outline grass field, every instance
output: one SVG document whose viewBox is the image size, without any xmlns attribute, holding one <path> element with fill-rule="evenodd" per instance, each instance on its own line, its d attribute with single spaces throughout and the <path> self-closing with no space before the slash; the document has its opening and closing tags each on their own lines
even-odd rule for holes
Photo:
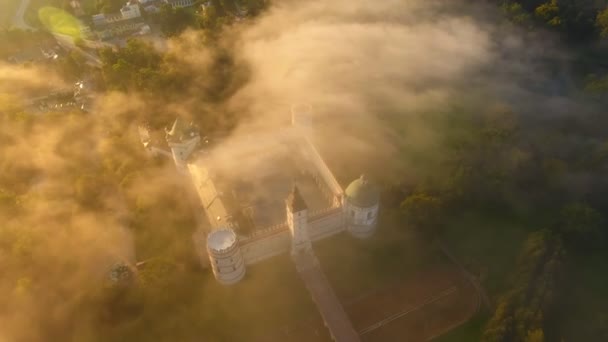
<svg viewBox="0 0 608 342">
<path fill-rule="evenodd" d="M 451 331 L 433 340 L 433 342 L 465 342 L 480 341 L 483 328 L 489 318 L 488 314 L 484 313 L 478 313 L 467 322 Z"/>
<path fill-rule="evenodd" d="M 467 319 L 477 309 L 478 299 L 474 290 L 462 277 L 456 268 L 442 254 L 434 245 L 422 241 L 409 229 L 396 220 L 384 217 L 375 235 L 367 240 L 358 240 L 345 233 L 315 243 L 314 248 L 324 271 L 342 302 L 356 330 L 364 333 L 362 337 L 364 341 L 383 341 L 424 340 L 441 333 Z M 385 325 L 374 327 L 376 323 L 390 319 Z"/>
<path fill-rule="evenodd" d="M 418 271 L 435 264 L 446 263 L 444 258 L 437 249 L 422 243 L 416 239 L 409 229 L 386 223 L 380 222 L 378 230 L 369 240 L 359 240 L 347 234 L 341 234 L 315 243 L 314 248 L 323 268 L 339 297 L 344 301 L 348 301 L 361 295 L 412 276 Z"/>
<path fill-rule="evenodd" d="M 608 297 L 605 292 L 608 287 L 608 272 L 606 272 L 606 260 L 608 260 L 608 251 L 599 251 L 583 255 L 572 255 L 573 261 L 569 271 L 568 278 L 567 296 L 564 296 L 562 315 L 559 320 L 559 328 L 566 341 L 582 340 L 587 341 L 605 341 L 608 337 Z"/>
<path fill-rule="evenodd" d="M 288 255 L 283 255 L 247 268 L 247 276 L 237 286 L 223 286 L 218 283 L 210 272 L 196 269 L 182 268 L 172 272 L 171 285 L 167 289 L 156 294 L 153 301 L 147 301 L 139 313 L 119 323 L 111 322 L 99 335 L 100 340 L 126 341 L 288 341 L 289 328 L 320 320 L 315 307 L 303 284 L 300 280 Z M 308 331 L 322 341 L 325 330 L 317 331 Z M 124 308 L 118 313 L 125 313 Z"/>
<path fill-rule="evenodd" d="M 527 218 L 505 215 L 470 213 L 463 213 L 458 217 L 452 218 L 443 233 L 441 238 L 451 251 L 464 265 L 468 270 L 481 278 L 481 282 L 491 301 L 496 300 L 509 286 L 509 278 L 513 272 L 516 265 L 516 259 L 521 250 L 522 245 L 530 231 L 530 227 L 536 224 L 535 229 L 543 225 L 538 222 L 532 222 Z M 436 341 L 442 342 L 479 341 L 489 314 L 478 314 L 461 326 L 437 338 Z"/>
<path fill-rule="evenodd" d="M 493 301 L 508 285 L 508 278 L 514 269 L 516 260 L 522 245 L 530 230 L 530 224 L 521 219 L 511 216 L 485 215 L 464 213 L 459 217 L 453 219 L 442 234 L 442 238 L 445 243 L 469 271 L 481 276 L 482 284 Z"/>
</svg>

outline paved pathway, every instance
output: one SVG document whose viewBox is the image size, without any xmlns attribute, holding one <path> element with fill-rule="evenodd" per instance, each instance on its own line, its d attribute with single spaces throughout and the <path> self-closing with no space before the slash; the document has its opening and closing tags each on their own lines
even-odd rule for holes
<svg viewBox="0 0 608 342">
<path fill-rule="evenodd" d="M 37 29 L 29 25 L 25 22 L 24 17 L 25 12 L 29 6 L 30 0 L 22 0 L 13 18 L 13 26 L 20 29 L 27 30 L 35 30 Z"/>
<path fill-rule="evenodd" d="M 294 260 L 298 271 L 313 299 L 334 341 L 339 342 L 359 342 L 360 338 L 353 327 L 345 311 L 334 292 L 329 282 L 320 268 L 316 257 L 311 250 L 310 252 L 301 252 L 294 256 Z"/>
</svg>

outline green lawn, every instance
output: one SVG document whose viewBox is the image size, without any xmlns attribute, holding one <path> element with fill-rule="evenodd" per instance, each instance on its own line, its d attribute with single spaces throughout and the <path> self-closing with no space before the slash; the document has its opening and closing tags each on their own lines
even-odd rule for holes
<svg viewBox="0 0 608 342">
<path fill-rule="evenodd" d="M 52 24 L 58 26 L 54 29 L 65 31 L 67 27 L 68 32 L 61 32 L 69 35 L 77 20 L 72 14 L 62 9 L 62 2 L 57 0 L 30 0 L 30 3 L 25 13 L 24 18 L 27 23 L 35 27 L 39 27 L 47 25 L 52 21 Z M 84 12 L 88 15 L 97 14 L 95 0 L 81 0 L 81 6 Z"/>
<path fill-rule="evenodd" d="M 172 272 L 171 284 L 166 291 L 159 291 L 157 300 L 146 301 L 140 313 L 117 324 L 113 323 L 103 329 L 98 338 L 104 341 L 243 341 L 279 335 L 286 326 L 294 326 L 318 316 L 315 306 L 298 276 L 294 266 L 288 255 L 282 255 L 248 267 L 246 277 L 235 286 L 223 286 L 216 282 L 211 272 L 188 268 Z"/>
<path fill-rule="evenodd" d="M 508 286 L 508 279 L 514 268 L 517 257 L 521 250 L 521 246 L 529 233 L 531 224 L 524 219 L 519 219 L 512 216 L 485 215 L 477 213 L 464 213 L 460 216 L 452 219 L 442 235 L 443 240 L 455 255 L 471 272 L 481 275 L 483 285 L 491 299 L 496 299 Z"/>
<path fill-rule="evenodd" d="M 581 255 L 571 255 L 572 263 L 568 273 L 566 293 L 563 298 L 563 308 L 559 311 L 563 314 L 558 321 L 559 328 L 566 341 L 582 340 L 587 341 L 605 341 L 608 336 L 608 297 L 605 292 L 608 287 L 608 275 L 606 263 L 608 259 L 608 251 L 598 251 L 598 252 Z"/>
<path fill-rule="evenodd" d="M 392 223 L 387 219 L 380 223 L 378 230 L 374 236 L 366 240 L 355 239 L 346 232 L 315 243 L 314 248 L 319 259 L 322 267 L 337 293 L 341 298 L 348 300 L 377 289 L 385 287 L 399 280 L 413 275 L 418 271 L 433 263 L 441 263 L 446 261 L 437 249 L 416 239 L 408 228 Z"/>
</svg>

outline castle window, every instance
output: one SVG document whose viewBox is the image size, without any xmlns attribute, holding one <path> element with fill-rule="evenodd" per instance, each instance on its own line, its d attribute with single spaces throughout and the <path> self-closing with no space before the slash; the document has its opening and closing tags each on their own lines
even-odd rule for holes
<svg viewBox="0 0 608 342">
<path fill-rule="evenodd" d="M 367 217 L 367 219 L 371 219 L 372 217 L 372 212 L 370 212 L 372 211 L 368 212 Z"/>
<path fill-rule="evenodd" d="M 355 212 L 352 210 L 350 211 L 350 215 L 353 219 L 355 215 Z"/>
</svg>

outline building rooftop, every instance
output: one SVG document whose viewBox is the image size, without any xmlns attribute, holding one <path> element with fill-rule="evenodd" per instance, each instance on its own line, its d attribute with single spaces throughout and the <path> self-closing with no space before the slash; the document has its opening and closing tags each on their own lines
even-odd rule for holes
<svg viewBox="0 0 608 342">
<path fill-rule="evenodd" d="M 166 138 L 168 142 L 180 142 L 191 139 L 199 134 L 196 126 L 192 123 L 187 123 L 182 119 L 178 117 L 174 122 L 171 129 L 169 130 L 166 129 Z"/>
<path fill-rule="evenodd" d="M 128 25 L 143 23 L 146 21 L 141 17 L 134 17 L 136 18 L 123 19 L 119 19 L 112 21 L 107 19 L 103 21 L 94 19 L 93 22 L 94 28 L 97 30 L 101 30 L 110 29 L 114 27 L 118 27 Z"/>
<path fill-rule="evenodd" d="M 345 194 L 350 203 L 360 207 L 369 207 L 373 206 L 377 204 L 379 200 L 379 192 L 377 188 L 371 183 L 367 179 L 363 174 L 361 177 L 350 183 L 346 189 Z"/>
</svg>

